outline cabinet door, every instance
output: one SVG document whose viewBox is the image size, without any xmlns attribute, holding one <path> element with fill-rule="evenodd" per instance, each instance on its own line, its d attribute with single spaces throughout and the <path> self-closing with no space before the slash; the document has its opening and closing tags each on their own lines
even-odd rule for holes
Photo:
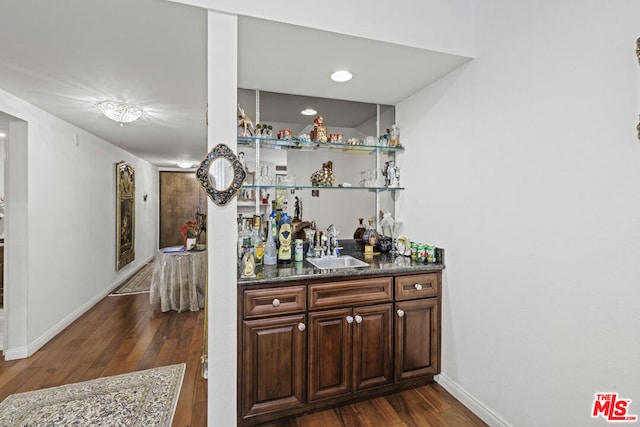
<svg viewBox="0 0 640 427">
<path fill-rule="evenodd" d="M 294 407 L 303 403 L 304 399 L 305 324 L 305 315 L 300 315 L 252 320 L 244 320 L 243 325 L 243 392 L 242 399 L 243 417 L 279 409 Z"/>
<path fill-rule="evenodd" d="M 308 397 L 310 401 L 343 395 L 351 392 L 352 386 L 352 327 L 353 319 L 350 309 L 336 309 L 309 313 L 309 335 L 308 372 L 309 378 Z"/>
<path fill-rule="evenodd" d="M 392 303 L 356 308 L 352 311 L 354 315 L 353 332 L 353 348 L 354 390 L 356 391 L 392 383 L 393 379 L 392 358 Z"/>
<path fill-rule="evenodd" d="M 439 351 L 439 327 L 438 298 L 427 298 L 429 299 L 416 300 L 396 303 L 395 324 L 395 381 L 401 381 L 439 373 L 440 368 Z"/>
</svg>

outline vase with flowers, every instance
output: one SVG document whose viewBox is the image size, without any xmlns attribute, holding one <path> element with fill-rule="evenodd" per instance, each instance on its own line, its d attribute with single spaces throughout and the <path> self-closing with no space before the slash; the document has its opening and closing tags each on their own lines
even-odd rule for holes
<svg viewBox="0 0 640 427">
<path fill-rule="evenodd" d="M 197 244 L 198 237 L 200 232 L 200 222 L 188 220 L 181 228 L 181 233 L 182 237 L 185 242 L 185 250 L 189 251 L 195 248 Z"/>
</svg>

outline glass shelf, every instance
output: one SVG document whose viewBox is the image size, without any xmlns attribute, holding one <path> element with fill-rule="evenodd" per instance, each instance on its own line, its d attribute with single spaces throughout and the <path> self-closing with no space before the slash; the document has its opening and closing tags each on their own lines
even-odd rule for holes
<svg viewBox="0 0 640 427">
<path fill-rule="evenodd" d="M 257 141 L 259 144 L 260 148 L 297 150 L 304 151 L 335 151 L 348 154 L 373 154 L 377 152 L 383 154 L 389 154 L 404 151 L 404 147 L 400 146 L 391 147 L 387 146 L 357 145 L 341 143 L 322 143 L 309 141 L 291 140 L 282 140 L 270 138 L 244 137 L 237 137 L 237 142 L 239 146 L 255 147 Z"/>
<path fill-rule="evenodd" d="M 242 188 L 249 189 L 261 189 L 274 188 L 277 190 L 281 189 L 300 190 L 304 190 L 308 189 L 315 190 L 360 190 L 377 191 L 375 190 L 383 191 L 400 190 L 404 190 L 404 187 L 371 187 L 353 186 L 349 187 L 329 186 L 312 186 L 310 185 L 306 186 L 294 185 L 296 186 L 273 185 L 243 185 Z"/>
</svg>

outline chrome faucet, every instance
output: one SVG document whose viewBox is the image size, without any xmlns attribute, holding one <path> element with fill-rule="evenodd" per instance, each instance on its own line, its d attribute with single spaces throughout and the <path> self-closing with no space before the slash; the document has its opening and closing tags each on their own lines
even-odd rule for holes
<svg viewBox="0 0 640 427">
<path fill-rule="evenodd" d="M 331 224 L 327 229 L 327 235 L 328 239 L 327 243 L 326 254 L 328 256 L 337 256 L 339 249 L 342 249 L 342 247 L 339 247 L 337 237 L 339 233 L 336 229 L 335 225 Z"/>
</svg>

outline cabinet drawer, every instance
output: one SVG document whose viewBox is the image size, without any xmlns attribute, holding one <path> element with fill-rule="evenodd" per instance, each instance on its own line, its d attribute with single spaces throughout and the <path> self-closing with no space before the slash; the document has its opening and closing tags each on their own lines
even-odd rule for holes
<svg viewBox="0 0 640 427">
<path fill-rule="evenodd" d="M 423 274 L 395 277 L 395 300 L 405 300 L 437 296 L 439 293 L 439 273 L 430 273 L 426 274 Z"/>
<path fill-rule="evenodd" d="M 264 289 L 248 290 L 244 290 L 244 318 L 265 316 L 303 311 L 306 309 L 306 297 L 305 286 L 294 286 L 290 287 L 284 287 Z"/>
<path fill-rule="evenodd" d="M 392 300 L 392 278 L 388 277 L 343 281 L 328 283 L 312 284 L 308 286 L 309 298 L 309 309 L 313 309 L 348 306 L 365 303 L 384 302 Z"/>
</svg>

